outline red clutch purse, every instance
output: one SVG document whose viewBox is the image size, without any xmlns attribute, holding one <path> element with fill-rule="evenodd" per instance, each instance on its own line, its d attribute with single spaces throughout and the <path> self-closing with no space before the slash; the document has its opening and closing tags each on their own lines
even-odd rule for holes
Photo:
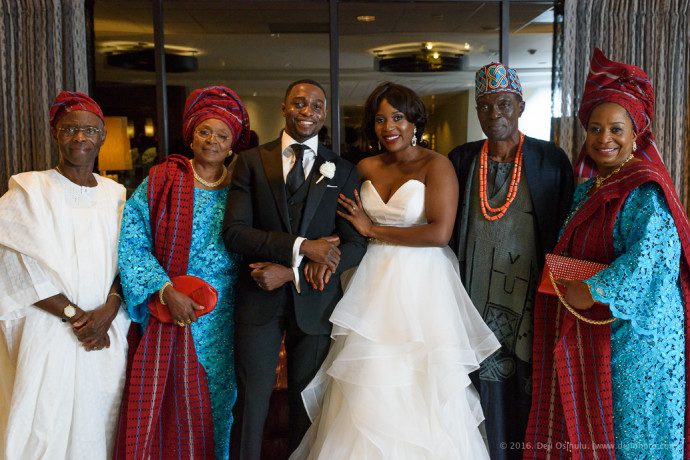
<svg viewBox="0 0 690 460">
<path fill-rule="evenodd" d="M 201 278 L 191 275 L 181 275 L 170 278 L 174 289 L 188 296 L 198 304 L 207 307 L 202 310 L 194 310 L 196 316 L 199 317 L 211 312 L 216 306 L 218 299 L 218 295 L 216 289 Z M 173 323 L 173 321 L 168 308 L 160 302 L 158 294 L 152 296 L 148 304 L 149 312 L 161 322 L 166 323 Z"/>
<path fill-rule="evenodd" d="M 564 296 L 567 291 L 565 287 L 556 285 L 556 279 L 581 281 L 590 278 L 602 270 L 608 267 L 609 265 L 564 256 L 550 253 L 545 254 L 545 264 L 537 291 L 542 294 L 556 296 L 564 307 L 578 319 L 591 324 L 600 325 L 610 324 L 616 318 L 612 318 L 601 320 L 594 320 L 583 316 L 573 307 L 566 302 Z"/>
<path fill-rule="evenodd" d="M 545 254 L 545 264 L 538 288 L 539 293 L 555 296 L 557 295 L 549 275 L 549 271 L 555 280 L 561 279 L 582 281 L 593 276 L 603 269 L 607 268 L 608 265 L 593 262 L 564 256 L 550 253 Z M 563 295 L 566 292 L 565 287 L 558 288 Z"/>
</svg>

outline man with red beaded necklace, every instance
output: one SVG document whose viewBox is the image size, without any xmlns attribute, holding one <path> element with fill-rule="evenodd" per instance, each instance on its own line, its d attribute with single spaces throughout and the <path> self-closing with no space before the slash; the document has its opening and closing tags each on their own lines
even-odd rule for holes
<svg viewBox="0 0 690 460">
<path fill-rule="evenodd" d="M 460 193 L 456 227 L 450 245 L 458 256 L 463 283 L 473 302 L 502 345 L 501 349 L 482 363 L 480 370 L 473 374 L 473 382 L 480 395 L 491 459 L 521 459 L 525 431 L 531 403 L 531 368 L 533 321 L 532 316 L 534 295 L 545 253 L 551 251 L 556 241 L 560 227 L 570 207 L 573 188 L 572 166 L 564 152 L 553 143 L 527 137 L 518 130 L 518 120 L 525 108 L 521 85 L 516 71 L 499 63 L 490 63 L 476 72 L 476 110 L 483 131 L 488 139 L 464 144 L 449 153 L 459 179 Z"/>
</svg>

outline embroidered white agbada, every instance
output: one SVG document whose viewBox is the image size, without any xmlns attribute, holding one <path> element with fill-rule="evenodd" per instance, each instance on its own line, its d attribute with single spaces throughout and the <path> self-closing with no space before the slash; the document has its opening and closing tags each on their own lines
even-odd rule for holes
<svg viewBox="0 0 690 460">
<path fill-rule="evenodd" d="M 110 347 L 102 350 L 87 352 L 73 333 L 69 324 L 33 305 L 37 301 L 61 293 L 82 309 L 88 311 L 103 305 L 117 272 L 117 245 L 125 193 L 122 185 L 96 175 L 97 187 L 83 187 L 73 183 L 54 170 L 18 174 L 10 179 L 8 192 L 0 198 L 0 459 L 103 459 L 111 457 L 120 399 L 125 377 L 128 319 L 124 310 L 120 310 L 109 331 Z"/>
</svg>

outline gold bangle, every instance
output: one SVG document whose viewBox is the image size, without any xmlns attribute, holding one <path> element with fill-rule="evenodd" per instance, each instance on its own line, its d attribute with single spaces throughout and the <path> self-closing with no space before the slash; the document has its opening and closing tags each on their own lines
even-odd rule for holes
<svg viewBox="0 0 690 460">
<path fill-rule="evenodd" d="M 163 298 L 163 293 L 166 287 L 171 286 L 172 286 L 172 283 L 170 281 L 166 281 L 163 285 L 159 290 L 159 300 L 162 305 L 166 305 L 166 303 Z"/>
<path fill-rule="evenodd" d="M 594 325 L 607 325 L 612 323 L 617 319 L 614 317 L 604 320 L 595 320 L 587 318 L 580 314 L 570 305 L 566 301 L 562 294 L 558 288 L 553 275 L 549 269 L 549 277 L 556 293 L 560 301 L 566 309 L 578 319 L 586 323 Z M 590 293 L 591 296 L 591 290 Z"/>
<path fill-rule="evenodd" d="M 118 293 L 116 292 L 112 292 L 108 294 L 107 299 L 108 299 L 112 296 L 113 296 L 117 297 L 120 301 L 120 303 L 123 303 L 124 301 L 123 297 Z"/>
</svg>

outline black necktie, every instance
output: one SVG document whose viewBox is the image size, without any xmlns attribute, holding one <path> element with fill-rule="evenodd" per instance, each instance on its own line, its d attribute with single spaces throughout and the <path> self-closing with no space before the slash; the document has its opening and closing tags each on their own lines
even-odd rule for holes
<svg viewBox="0 0 690 460">
<path fill-rule="evenodd" d="M 292 195 L 298 190 L 305 180 L 303 165 L 303 153 L 305 146 L 301 144 L 296 143 L 291 145 L 291 147 L 295 156 L 295 161 L 286 178 L 286 185 L 288 192 Z"/>
</svg>

